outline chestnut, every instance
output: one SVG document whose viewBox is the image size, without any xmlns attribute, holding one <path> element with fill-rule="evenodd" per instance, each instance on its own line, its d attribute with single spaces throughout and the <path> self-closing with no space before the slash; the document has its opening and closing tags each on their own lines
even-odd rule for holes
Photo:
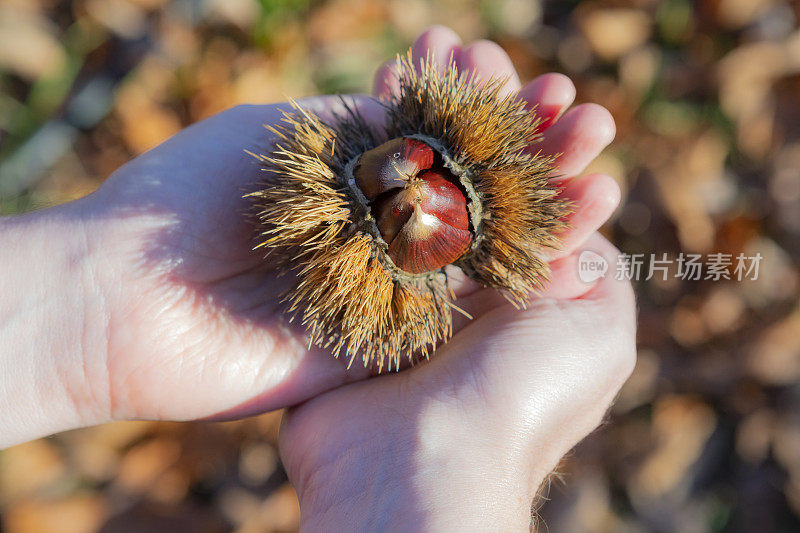
<svg viewBox="0 0 800 533">
<path fill-rule="evenodd" d="M 439 269 L 459 259 L 468 249 L 472 239 L 470 230 L 466 196 L 459 187 L 457 179 L 449 170 L 440 164 L 433 168 L 437 158 L 432 148 L 423 142 L 415 139 L 400 137 L 391 140 L 363 154 L 357 163 L 354 172 L 356 183 L 370 203 L 370 208 L 381 236 L 388 246 L 388 256 L 399 269 L 416 275 Z"/>
<path fill-rule="evenodd" d="M 401 137 L 391 140 L 377 147 L 362 154 L 357 163 L 354 173 L 355 180 L 357 185 L 368 200 L 373 200 L 379 195 L 393 188 L 403 187 L 406 177 L 416 176 L 422 169 L 429 169 L 433 166 L 434 158 L 434 153 L 432 148 L 423 142 L 413 139 Z"/>
</svg>

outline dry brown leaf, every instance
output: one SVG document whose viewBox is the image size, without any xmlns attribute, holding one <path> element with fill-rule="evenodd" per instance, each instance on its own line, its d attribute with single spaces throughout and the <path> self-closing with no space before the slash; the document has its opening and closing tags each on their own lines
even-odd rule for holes
<svg viewBox="0 0 800 533">
<path fill-rule="evenodd" d="M 716 425 L 716 417 L 713 410 L 699 398 L 688 396 L 673 396 L 660 399 L 654 404 L 653 421 L 653 429 L 657 444 L 655 449 L 644 462 L 633 481 L 635 494 L 646 500 L 655 500 L 675 491 L 686 488 L 680 486 L 686 478 L 688 472 L 699 456 Z"/>
<path fill-rule="evenodd" d="M 652 19 L 647 13 L 636 9 L 624 8 L 609 8 L 595 9 L 576 10 L 577 23 L 595 54 L 607 61 L 612 61 L 627 53 L 646 42 L 651 35 Z"/>
<path fill-rule="evenodd" d="M 47 533 L 51 532 L 66 533 L 92 533 L 98 531 L 103 522 L 108 511 L 106 503 L 102 497 L 77 494 L 60 500 L 33 500 L 22 502 L 9 509 L 4 516 L 4 530 L 8 533 Z"/>
<path fill-rule="evenodd" d="M 63 478 L 66 472 L 66 467 L 62 454 L 53 441 L 48 439 L 39 439 L 27 443 L 21 444 L 5 450 L 0 453 L 0 504 L 6 504 L 19 498 L 32 495 L 43 491 Z"/>
</svg>

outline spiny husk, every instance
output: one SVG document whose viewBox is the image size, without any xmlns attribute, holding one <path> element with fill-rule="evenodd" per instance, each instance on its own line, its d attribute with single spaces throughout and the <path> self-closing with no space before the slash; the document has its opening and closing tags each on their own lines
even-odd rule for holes
<svg viewBox="0 0 800 533">
<path fill-rule="evenodd" d="M 399 368 L 401 358 L 427 357 L 433 348 L 452 334 L 453 297 L 443 271 L 411 276 L 392 265 L 363 195 L 352 184 L 352 164 L 360 154 L 400 135 L 426 139 L 443 153 L 448 165 L 470 192 L 471 225 L 475 236 L 470 249 L 457 263 L 468 275 L 484 285 L 502 290 L 513 304 L 524 307 L 531 291 L 542 288 L 550 273 L 540 251 L 558 246 L 557 234 L 570 207 L 557 197 L 558 190 L 548 182 L 553 173 L 552 158 L 529 151 L 537 139 L 538 119 L 516 97 L 501 97 L 502 79 L 481 84 L 453 67 L 441 75 L 430 57 L 415 70 L 410 54 L 397 60 L 401 92 L 386 102 L 386 125 L 369 124 L 355 109 L 345 106 L 346 112 L 329 123 L 298 107 L 286 115 L 281 127 L 269 128 L 279 137 L 272 153 L 257 156 L 266 171 L 262 188 L 251 194 L 259 223 L 259 248 L 281 253 L 283 267 L 295 274 L 298 283 L 285 295 L 290 315 L 300 317 L 313 344 L 329 348 L 337 356 L 344 352 L 351 363 L 358 354 L 366 366 L 374 362 L 379 370 Z"/>
</svg>

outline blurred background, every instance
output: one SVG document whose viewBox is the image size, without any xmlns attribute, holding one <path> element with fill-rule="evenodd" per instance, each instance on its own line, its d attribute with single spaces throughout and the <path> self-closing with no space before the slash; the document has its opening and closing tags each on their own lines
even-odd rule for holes
<svg viewBox="0 0 800 533">
<path fill-rule="evenodd" d="M 609 108 L 618 123 L 617 141 L 588 169 L 612 174 L 622 185 L 624 202 L 605 231 L 624 252 L 676 256 L 680 253 L 762 254 L 758 280 L 685 281 L 674 277 L 637 282 L 640 319 L 638 364 L 605 424 L 566 458 L 540 512 L 548 530 L 602 532 L 800 531 L 800 308 L 798 294 L 800 225 L 800 6 L 794 0 L 630 0 L 541 2 L 534 0 L 0 0 L 0 214 L 12 214 L 68 201 L 93 191 L 117 167 L 193 122 L 240 102 L 264 103 L 319 93 L 368 91 L 376 65 L 406 48 L 427 25 L 446 22 L 466 39 L 495 39 L 509 52 L 524 81 L 547 71 L 565 72 L 577 83 L 579 101 L 595 101 Z M 119 423 L 62 434 L 0 451 L 0 532 L 252 531 L 295 531 L 300 511 L 275 451 L 280 412 L 238 422 L 219 424 Z"/>
</svg>

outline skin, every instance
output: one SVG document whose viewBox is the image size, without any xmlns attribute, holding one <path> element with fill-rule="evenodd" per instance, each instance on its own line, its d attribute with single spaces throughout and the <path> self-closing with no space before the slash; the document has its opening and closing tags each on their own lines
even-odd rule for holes
<svg viewBox="0 0 800 533">
<path fill-rule="evenodd" d="M 512 309 L 499 295 L 452 272 L 459 305 L 476 319 L 456 319 L 456 334 L 431 361 L 397 374 L 369 378 L 369 370 L 346 367 L 322 350 L 308 348 L 301 330 L 287 324 L 279 312 L 278 297 L 290 280 L 276 277 L 260 255 L 251 251 L 252 228 L 242 215 L 248 204 L 240 195 L 259 179 L 258 167 L 241 149 L 268 150 L 271 138 L 261 125 L 278 122 L 287 104 L 236 107 L 192 126 L 116 171 L 97 192 L 74 203 L 0 220 L 0 249 L 6 251 L 0 270 L 0 448 L 67 429 L 123 419 L 228 419 L 291 406 L 281 432 L 280 453 L 300 499 L 304 530 L 528 530 L 531 498 L 561 456 L 596 427 L 634 365 L 635 303 L 629 283 L 608 277 L 587 285 L 576 279 L 578 254 L 588 248 L 615 262 L 616 249 L 596 232 L 617 206 L 620 191 L 611 177 L 595 174 L 572 180 L 615 136 L 610 113 L 594 103 L 570 107 L 576 90 L 565 76 L 547 73 L 522 86 L 507 55 L 496 44 L 483 40 L 464 46 L 454 32 L 438 25 L 424 32 L 413 45 L 413 57 L 452 57 L 460 69 L 472 69 L 480 78 L 507 77 L 506 89 L 544 113 L 543 141 L 531 149 L 557 154 L 563 194 L 577 205 L 562 250 L 548 253 L 554 277 L 546 293 L 532 297 L 527 311 Z M 378 96 L 397 89 L 391 62 L 378 69 L 374 90 Z M 341 105 L 336 97 L 313 97 L 300 104 L 325 116 Z M 356 95 L 348 98 L 367 116 L 379 122 L 381 110 L 369 97 Z"/>
</svg>

